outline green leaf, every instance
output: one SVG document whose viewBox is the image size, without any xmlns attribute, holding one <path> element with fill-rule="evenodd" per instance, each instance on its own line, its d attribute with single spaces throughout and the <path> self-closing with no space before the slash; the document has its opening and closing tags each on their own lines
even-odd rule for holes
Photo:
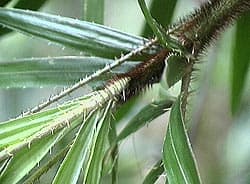
<svg viewBox="0 0 250 184">
<path fill-rule="evenodd" d="M 28 10 L 26 9 L 33 10 L 37 10 L 48 0 L 37 0 L 33 1 L 27 0 L 20 0 L 16 1 L 11 1 L 14 2 L 13 6 L 11 7 L 22 9 Z M 11 32 L 11 30 L 6 28 L 2 28 L 1 26 L 0 31 L 0 36 L 4 35 L 10 32 Z M 8 1 L 4 0 L 0 0 L 0 6 L 5 5 Z M 2 2 L 2 5 L 1 4 Z"/>
<path fill-rule="evenodd" d="M 150 27 L 159 41 L 162 45 L 162 46 L 172 50 L 172 49 L 176 49 L 180 51 L 186 52 L 186 49 L 177 41 L 169 36 L 166 30 L 153 18 L 146 5 L 145 0 L 138 0 L 140 7 L 143 13 L 147 23 L 148 23 Z"/>
<path fill-rule="evenodd" d="M 146 40 L 140 37 L 134 36 L 100 25 L 70 18 L 57 16 L 48 14 L 31 11 L 27 11 L 15 9 L 0 8 L 0 24 L 7 27 L 21 32 L 33 36 L 39 37 L 65 45 L 80 50 L 84 53 L 88 55 L 103 56 L 101 57 L 113 58 L 116 56 L 121 54 L 121 52 L 128 52 L 140 46 L 143 46 Z M 143 56 L 150 54 L 154 54 L 158 48 L 155 47 L 145 51 Z"/>
<path fill-rule="evenodd" d="M 86 168 L 86 175 L 85 175 L 83 183 L 89 184 L 100 183 L 101 176 L 102 170 L 102 165 L 106 147 L 105 146 L 106 141 L 108 137 L 109 130 L 110 124 L 110 111 L 109 111 L 112 104 L 110 101 L 106 109 L 106 110 L 98 122 L 97 127 L 95 134 L 95 137 L 92 143 L 92 146 L 88 162 Z"/>
<path fill-rule="evenodd" d="M 147 175 L 143 182 L 143 184 L 154 184 L 156 182 L 160 175 L 162 175 L 164 171 L 164 168 L 162 160 L 159 160 L 153 167 Z"/>
<path fill-rule="evenodd" d="M 21 59 L 14 61 L 4 62 L 0 62 L 0 88 L 4 88 L 31 87 L 37 87 L 56 86 L 63 85 L 63 86 L 72 84 L 90 74 L 114 62 L 113 60 L 95 57 L 66 56 L 64 57 L 53 57 L 39 58 Z M 125 73 L 140 63 L 138 62 L 127 62 L 113 69 L 112 73 L 108 73 L 99 80 L 103 81 L 115 74 Z"/>
<path fill-rule="evenodd" d="M 111 154 L 110 152 L 111 156 L 111 172 L 112 184 L 113 184 L 117 183 L 118 179 L 118 152 L 119 152 L 118 148 L 118 144 L 115 144 L 113 148 Z M 110 145 L 117 140 L 117 138 L 116 123 L 117 123 L 115 119 L 113 119 L 112 121 L 111 119 L 110 125 L 109 134 L 108 136 Z M 104 157 L 104 162 L 106 161 Z M 108 155 L 109 157 L 109 154 Z"/>
<path fill-rule="evenodd" d="M 104 22 L 104 0 L 82 0 L 83 2 L 83 20 L 91 22 L 100 23 L 98 24 L 103 24 Z"/>
<path fill-rule="evenodd" d="M 171 107 L 172 103 L 172 101 L 170 100 L 163 100 L 161 101 L 156 101 L 151 103 L 146 106 L 137 114 L 131 119 L 125 127 L 120 133 L 117 138 L 117 142 L 118 141 L 125 139 L 128 136 L 135 132 L 139 129 L 144 126 L 151 121 L 167 111 L 167 109 Z"/>
<path fill-rule="evenodd" d="M 10 155 L 14 154 L 24 147 L 31 144 L 31 143 L 49 135 L 64 128 L 69 126 L 79 118 L 86 117 L 91 113 L 95 112 L 99 109 L 102 109 L 104 105 L 111 101 L 115 101 L 115 97 L 123 91 L 129 80 L 126 78 L 125 78 L 114 81 L 103 89 L 100 89 L 73 101 L 60 106 L 54 109 L 43 112 L 38 113 L 29 115 L 10 121 L 1 124 L 0 134 L 1 138 L 1 145 L 2 149 L 0 151 L 0 161 L 10 157 Z M 38 124 L 40 127 L 40 122 L 42 126 L 39 130 L 35 130 L 30 131 L 29 127 Z M 53 118 L 49 117 L 50 113 L 56 117 Z M 53 111 L 57 112 L 59 109 L 59 114 L 53 114 Z M 23 129 L 28 131 L 26 132 L 23 135 Z M 14 138 L 9 139 L 12 135 Z M 50 112 L 47 115 L 46 112 Z M 16 135 L 18 132 L 20 135 Z M 8 140 L 3 140 L 6 138 Z"/>
<path fill-rule="evenodd" d="M 247 74 L 249 70 L 250 56 L 249 52 L 250 48 L 249 42 L 250 44 L 250 23 L 249 25 L 250 19 L 250 12 L 239 19 L 237 23 L 237 28 L 236 33 L 235 44 L 233 52 L 232 63 L 232 77 L 231 98 L 231 109 L 233 114 L 235 114 L 236 113 L 241 101 L 242 93 L 244 88 L 247 75 Z"/>
<path fill-rule="evenodd" d="M 166 33 L 166 32 L 157 21 L 153 18 L 148 9 L 144 0 L 138 0 L 140 7 L 142 11 L 147 22 L 158 39 L 161 44 L 165 46 L 168 41 L 168 39 Z"/>
<path fill-rule="evenodd" d="M 64 158 L 70 147 L 68 144 L 66 147 L 60 150 L 58 150 L 59 152 L 54 156 L 46 162 L 46 163 L 39 167 L 39 169 L 38 169 L 31 175 L 25 180 L 24 181 L 23 183 L 26 184 L 34 183 L 35 181 L 39 180 L 40 177 L 45 173 L 52 167 L 57 163 Z"/>
<path fill-rule="evenodd" d="M 19 142 L 21 142 L 26 138 L 32 135 L 40 130 L 44 127 L 48 126 L 49 122 L 53 121 L 56 117 L 65 114 L 64 110 L 68 110 L 72 108 L 76 104 L 67 104 L 69 105 L 62 106 L 62 107 L 49 110 L 29 116 L 22 118 L 9 121 L 1 123 L 0 126 L 0 151 L 1 149 L 0 156 L 3 149 L 4 149 L 11 145 L 16 144 Z"/>
<path fill-rule="evenodd" d="M 0 183 L 4 183 L 13 184 L 17 183 L 20 180 L 36 165 L 39 163 L 39 162 L 46 154 L 62 135 L 64 131 L 62 131 L 50 136 L 40 140 L 30 147 L 31 148 L 27 147 L 24 148 L 15 155 L 11 160 L 3 174 L 1 175 L 0 179 Z"/>
<path fill-rule="evenodd" d="M 194 155 L 192 151 L 190 143 L 187 135 L 182 116 L 181 111 L 181 101 L 179 97 L 172 107 L 170 114 L 170 118 L 167 129 L 166 136 L 164 141 L 163 154 L 163 161 L 169 183 L 172 184 L 181 183 L 192 184 L 196 184 L 201 183 L 198 171 L 196 165 Z"/>
<path fill-rule="evenodd" d="M 185 57 L 182 56 L 172 55 L 168 57 L 166 61 L 167 61 L 166 74 L 166 80 L 169 87 L 173 86 L 175 83 L 182 79 L 183 76 L 187 73 L 190 68 L 188 63 Z"/>
<path fill-rule="evenodd" d="M 91 117 L 91 119 L 84 122 L 82 124 L 71 147 L 65 158 L 60 166 L 60 167 L 53 181 L 53 183 L 60 183 L 58 184 L 65 183 L 70 183 L 72 184 L 77 183 L 78 178 L 80 174 L 83 164 L 86 159 L 88 152 L 88 148 L 90 147 L 91 139 L 92 139 L 96 123 L 95 124 L 96 118 L 96 116 L 99 116 L 98 113 L 96 115 Z"/>
<path fill-rule="evenodd" d="M 172 19 L 177 2 L 177 0 L 154 0 L 151 2 L 150 11 L 152 15 L 157 21 L 160 24 L 164 27 L 165 27 L 170 24 Z M 142 35 L 145 37 L 152 37 L 153 32 L 147 24 L 144 24 Z"/>
</svg>

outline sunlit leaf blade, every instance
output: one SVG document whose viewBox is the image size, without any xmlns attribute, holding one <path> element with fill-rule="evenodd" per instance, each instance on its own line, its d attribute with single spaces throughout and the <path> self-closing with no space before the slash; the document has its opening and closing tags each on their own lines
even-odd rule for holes
<svg viewBox="0 0 250 184">
<path fill-rule="evenodd" d="M 63 133 L 63 131 L 40 140 L 30 147 L 31 148 L 27 147 L 24 148 L 13 157 L 8 165 L 8 166 L 0 178 L 0 183 L 16 184 L 20 179 L 21 179 L 35 166 L 39 163 L 39 162 L 46 154 L 57 141 L 61 136 Z"/>
<path fill-rule="evenodd" d="M 94 22 L 99 24 L 103 24 L 104 22 L 104 0 L 82 0 L 83 2 L 83 20 L 89 21 L 90 22 Z"/>
<path fill-rule="evenodd" d="M 147 40 L 140 37 L 135 36 L 124 33 L 107 27 L 96 24 L 65 17 L 62 17 L 48 14 L 31 11 L 27 11 L 16 9 L 10 9 L 0 8 L 0 24 L 9 28 L 19 31 L 23 33 L 42 38 L 59 43 L 63 45 L 72 47 L 81 51 L 86 54 L 106 57 L 113 58 L 116 56 L 121 54 L 121 52 L 127 52 L 144 45 Z M 146 51 L 148 55 L 155 52 L 156 48 L 153 50 L 151 49 Z"/>
<path fill-rule="evenodd" d="M 145 178 L 143 182 L 143 184 L 154 184 L 160 176 L 161 175 L 163 174 L 164 170 L 164 168 L 162 160 L 159 160 L 153 167 L 150 171 Z"/>
<path fill-rule="evenodd" d="M 58 86 L 63 85 L 63 86 L 72 84 L 100 69 L 114 62 L 114 60 L 107 59 L 95 57 L 68 56 L 67 56 L 63 57 L 57 57 L 35 58 L 21 59 L 14 61 L 4 62 L 0 62 L 0 88 L 4 88 L 31 87 L 35 87 Z M 115 74 L 124 73 L 136 66 L 140 62 L 126 62 L 123 64 L 115 68 L 110 72 L 100 78 L 101 82 L 108 78 Z"/>
<path fill-rule="evenodd" d="M 44 122 L 42 118 L 45 118 L 46 125 L 42 127 L 37 131 L 31 134 L 28 128 L 27 130 L 29 134 L 22 135 L 22 131 L 19 129 L 19 125 L 17 125 L 19 121 L 23 122 L 21 128 L 29 126 L 29 122 L 33 116 L 38 116 L 42 114 L 41 112 L 33 115 L 28 115 L 27 117 L 15 119 L 12 125 L 13 121 L 9 121 L 3 124 L 8 131 L 13 135 L 12 132 L 18 130 L 23 137 L 20 139 L 15 136 L 10 145 L 8 142 L 10 140 L 3 141 L 2 145 L 2 150 L 0 150 L 0 161 L 10 157 L 11 154 L 14 154 L 24 147 L 29 145 L 33 142 L 48 136 L 52 133 L 56 132 L 70 126 L 72 122 L 74 122 L 80 118 L 87 117 L 90 113 L 94 112 L 110 101 L 115 101 L 117 95 L 121 93 L 122 89 L 123 91 L 129 80 L 128 78 L 123 78 L 118 80 L 114 81 L 108 85 L 106 85 L 104 89 L 100 89 L 82 97 L 77 99 L 74 101 L 67 104 L 60 106 L 63 108 L 58 107 L 61 114 L 57 116 L 48 122 L 47 121 L 48 117 L 41 116 L 39 122 Z M 1 130 L 1 134 L 6 133 Z M 36 118 L 35 121 L 36 124 Z"/>
<path fill-rule="evenodd" d="M 17 137 L 17 142 L 6 146 L 0 153 L 0 160 L 8 159 L 11 155 L 15 155 L 11 162 L 5 170 L 0 179 L 3 181 L 10 181 L 14 183 L 21 179 L 40 161 L 53 145 L 69 131 L 70 131 L 80 124 L 84 119 L 88 119 L 92 114 L 96 114 L 104 108 L 105 112 L 100 116 L 93 126 L 92 126 L 86 131 L 95 130 L 96 138 L 92 139 L 93 147 L 89 161 L 90 164 L 87 168 L 87 180 L 91 182 L 100 180 L 102 164 L 103 154 L 105 147 L 104 145 L 105 141 L 104 136 L 105 138 L 108 134 L 109 123 L 105 121 L 109 115 L 108 113 L 115 96 L 120 93 L 123 88 L 126 84 L 126 79 L 121 79 L 111 84 L 104 89 L 91 93 L 70 103 L 58 108 L 62 114 L 55 118 L 49 121 L 48 125 L 31 135 L 29 135 L 19 140 Z M 24 118 L 14 120 L 14 128 L 18 127 L 16 120 L 17 121 L 24 120 L 25 118 L 30 118 L 35 115 L 31 115 Z M 3 124 L 7 130 L 10 125 L 10 131 L 13 130 L 12 123 L 8 122 Z M 20 169 L 23 171 L 10 179 L 10 175 L 16 172 L 15 169 Z M 30 162 L 28 164 L 23 164 L 23 159 Z M 26 120 L 21 127 L 27 125 L 27 119 Z M 43 113 L 37 113 L 37 117 Z M 47 119 L 46 114 L 42 118 Z M 97 130 L 92 128 L 97 126 Z M 31 157 L 32 162 L 28 161 Z M 107 107 L 103 106 L 108 103 Z M 111 97 L 110 94 L 114 94 Z M 103 149 L 99 149 L 100 146 Z M 97 170 L 100 173 L 96 173 Z"/>
<path fill-rule="evenodd" d="M 86 172 L 83 183 L 87 184 L 100 183 L 102 168 L 103 160 L 106 148 L 105 145 L 106 141 L 107 141 L 110 124 L 110 106 L 111 108 L 112 104 L 110 101 L 109 104 L 106 109 L 106 110 L 100 119 L 98 123 L 97 128 L 95 133 L 95 137 L 92 143 L 92 146 L 88 162 L 86 168 L 85 172 Z"/>
<path fill-rule="evenodd" d="M 37 0 L 33 1 L 27 0 L 20 0 L 16 1 L 11 1 L 14 2 L 13 7 L 16 8 L 23 9 L 28 10 L 26 9 L 33 10 L 37 10 L 48 0 Z M 9 29 L 0 27 L 0 36 L 1 36 L 7 33 L 11 32 L 11 30 Z M 0 0 L 0 6 L 1 6 L 5 5 L 8 0 Z"/>
<path fill-rule="evenodd" d="M 23 182 L 24 184 L 28 184 L 33 183 L 38 180 L 39 180 L 40 177 L 45 173 L 52 167 L 57 163 L 64 158 L 70 147 L 68 144 L 66 147 L 61 150 L 58 150 L 59 152 L 43 165 L 42 166 L 38 166 L 40 167 L 25 180 Z"/>
<path fill-rule="evenodd" d="M 241 101 L 242 93 L 244 88 L 247 75 L 247 74 L 249 70 L 250 56 L 249 52 L 250 48 L 250 23 L 249 25 L 250 19 L 250 12 L 239 19 L 237 23 L 235 42 L 234 51 L 233 49 L 232 66 L 232 77 L 231 106 L 232 112 L 235 113 L 239 107 Z"/>
<path fill-rule="evenodd" d="M 170 24 L 172 19 L 177 1 L 178 0 L 154 0 L 151 2 L 150 11 L 152 15 L 155 19 L 160 24 L 164 27 Z M 153 34 L 153 32 L 149 26 L 145 23 L 143 28 L 142 35 L 145 37 L 151 37 Z"/>
<path fill-rule="evenodd" d="M 49 122 L 53 121 L 56 117 L 64 114 L 66 109 L 69 110 L 73 107 L 75 106 L 75 102 L 55 109 L 49 110 L 36 114 L 30 116 L 1 123 L 0 126 L 0 151 L 2 151 L 9 146 L 13 144 L 17 144 L 19 142 L 32 135 L 40 130 L 44 127 L 48 126 Z M 1 154 L 3 152 L 0 152 L 0 156 Z"/>
<path fill-rule="evenodd" d="M 181 183 L 190 184 L 196 184 L 201 183 L 198 171 L 196 165 L 195 160 L 189 140 L 187 134 L 182 117 L 180 104 L 181 102 L 180 98 L 178 98 L 172 107 L 170 114 L 170 118 L 167 129 L 166 136 L 164 141 L 163 154 L 163 161 L 168 181 L 171 184 Z"/>
<path fill-rule="evenodd" d="M 152 15 L 157 21 L 160 24 L 164 27 L 170 24 L 172 19 L 177 1 L 178 0 L 154 0 L 151 2 L 150 11 Z M 143 28 L 142 35 L 145 37 L 152 37 L 153 33 L 151 29 L 148 24 L 145 23 Z"/>
<path fill-rule="evenodd" d="M 172 105 L 172 101 L 170 100 L 163 100 L 161 101 L 156 101 L 151 103 L 146 106 L 137 114 L 133 117 L 117 137 L 117 141 L 119 141 L 125 138 L 135 132 L 139 129 L 144 126 L 151 121 L 167 111 L 171 106 Z"/>
<path fill-rule="evenodd" d="M 95 125 L 96 116 L 100 116 L 99 115 L 95 115 L 86 120 L 81 126 L 71 147 L 65 158 L 60 166 L 60 167 L 53 181 L 54 184 L 59 183 L 57 184 L 66 183 L 70 183 L 72 184 L 77 183 L 78 178 L 80 174 L 83 164 L 86 159 L 88 152 L 89 146 L 90 148 L 91 139 L 93 136 Z"/>
</svg>

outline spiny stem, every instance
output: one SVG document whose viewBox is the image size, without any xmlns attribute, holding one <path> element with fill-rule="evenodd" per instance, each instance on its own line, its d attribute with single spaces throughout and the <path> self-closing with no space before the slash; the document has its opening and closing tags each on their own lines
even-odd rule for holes
<svg viewBox="0 0 250 184">
<path fill-rule="evenodd" d="M 183 119 L 185 119 L 186 109 L 187 103 L 188 93 L 188 89 L 190 84 L 191 78 L 191 73 L 192 72 L 188 73 L 182 78 L 181 90 L 182 94 L 182 99 L 181 108 Z"/>
<path fill-rule="evenodd" d="M 195 57 L 199 56 L 206 47 L 210 44 L 212 40 L 216 39 L 221 32 L 229 25 L 239 17 L 245 12 L 250 10 L 250 0 L 210 0 L 205 3 L 191 15 L 186 17 L 178 23 L 171 28 L 170 34 L 182 43 L 183 46 Z"/>
<path fill-rule="evenodd" d="M 137 48 L 138 49 L 133 50 L 127 54 L 121 57 L 112 63 L 99 70 L 76 83 L 72 86 L 64 90 L 58 94 L 53 96 L 49 98 L 49 100 L 40 104 L 29 111 L 26 112 L 21 115 L 24 116 L 34 113 L 38 112 L 48 106 L 52 104 L 60 99 L 76 90 L 94 79 L 116 67 L 120 65 L 133 56 L 148 48 L 155 43 L 158 40 L 154 39 L 147 42 L 142 46 Z"/>
</svg>

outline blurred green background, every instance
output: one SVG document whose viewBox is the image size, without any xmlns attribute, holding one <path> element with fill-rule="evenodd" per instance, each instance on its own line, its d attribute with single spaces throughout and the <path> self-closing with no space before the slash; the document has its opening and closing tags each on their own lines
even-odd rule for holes
<svg viewBox="0 0 250 184">
<path fill-rule="evenodd" d="M 188 121 L 189 133 L 201 174 L 202 179 L 204 183 L 250 183 L 250 163 L 249 161 L 250 153 L 250 76 L 248 75 L 239 112 L 233 117 L 230 110 L 230 96 L 231 72 L 232 68 L 230 61 L 232 55 L 231 52 L 234 46 L 233 42 L 235 31 L 235 27 L 231 27 L 222 34 L 220 39 L 214 43 L 204 55 L 201 60 L 202 62 L 196 66 L 199 70 L 194 73 L 194 79 L 191 87 L 194 91 L 189 98 L 188 110 Z M 119 179 L 118 183 L 140 183 L 154 163 L 161 157 L 163 138 L 166 131 L 166 124 L 168 120 L 168 112 L 136 133 L 120 145 L 119 168 Z M 50 56 L 81 55 L 80 52 L 51 43 L 47 41 L 29 37 L 16 33 L 12 33 L 0 38 L 0 61 L 8 61 L 14 58 L 45 57 Z M 28 108 L 36 105 L 40 102 L 48 98 L 50 94 L 54 94 L 62 90 L 61 85 L 49 88 L 31 89 L 30 88 L 16 89 L 0 89 L 0 120 L 3 121 L 16 116 Z M 136 0 L 106 0 L 105 5 L 105 25 L 136 35 L 140 35 L 144 24 L 144 19 Z M 82 7 L 79 5 L 81 0 L 49 0 L 40 11 L 76 18 L 80 18 L 82 13 Z M 174 21 L 191 11 L 194 7 L 198 7 L 200 2 L 193 0 L 179 0 L 174 15 Z M 152 100 L 158 88 L 156 84 L 153 89 L 140 96 L 137 100 L 137 106 L 129 111 L 131 114 L 137 112 L 143 105 Z M 86 89 L 81 89 L 74 95 L 78 96 L 86 93 Z M 120 129 L 126 122 L 126 116 L 118 128 Z M 42 178 L 40 183 L 46 183 L 46 178 Z M 163 183 L 163 176 L 159 179 L 159 183 Z M 68 101 L 75 96 L 67 97 Z M 149 5 L 151 1 L 147 1 Z"/>
</svg>

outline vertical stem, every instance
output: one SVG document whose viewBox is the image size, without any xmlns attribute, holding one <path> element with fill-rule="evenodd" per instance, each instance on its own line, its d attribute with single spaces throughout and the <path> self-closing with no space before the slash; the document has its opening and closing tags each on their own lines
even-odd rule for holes
<svg viewBox="0 0 250 184">
<path fill-rule="evenodd" d="M 191 61 L 189 67 L 188 65 L 188 70 L 189 72 L 183 76 L 181 86 L 182 99 L 181 108 L 183 119 L 185 120 L 186 111 L 187 101 L 189 93 L 189 88 L 191 80 L 192 71 L 194 63 L 192 62 Z"/>
</svg>

